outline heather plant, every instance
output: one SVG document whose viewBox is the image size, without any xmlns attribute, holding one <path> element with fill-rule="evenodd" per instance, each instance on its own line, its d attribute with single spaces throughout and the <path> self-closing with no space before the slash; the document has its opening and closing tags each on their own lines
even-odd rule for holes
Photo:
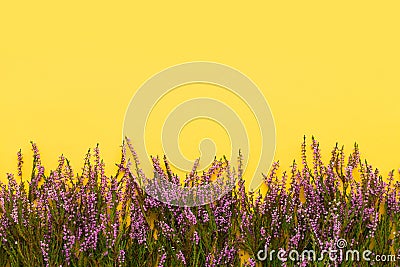
<svg viewBox="0 0 400 267">
<path fill-rule="evenodd" d="M 312 160 L 308 159 L 306 140 L 301 145 L 301 164 L 294 161 L 289 170 L 281 172 L 276 161 L 264 178 L 264 191 L 250 192 L 246 190 L 241 153 L 235 168 L 224 158 L 219 160 L 215 159 L 210 168 L 202 172 L 198 171 L 198 160 L 183 181 L 173 173 L 167 158 L 152 157 L 154 173 L 179 186 L 191 187 L 211 183 L 223 175 L 235 179 L 235 189 L 207 205 L 188 207 L 175 206 L 158 201 L 147 194 L 143 187 L 142 180 L 147 178 L 141 169 L 139 159 L 128 141 L 122 146 L 121 159 L 116 166 L 116 174 L 109 176 L 105 174 L 105 164 L 101 158 L 98 145 L 86 154 L 83 167 L 77 174 L 73 170 L 70 163 L 64 156 L 60 156 L 57 168 L 46 173 L 36 144 L 32 142 L 33 166 L 29 180 L 22 175 L 23 156 L 20 150 L 17 154 L 17 175 L 7 174 L 7 184 L 0 183 L 0 266 L 338 266 L 367 266 L 373 262 L 347 261 L 339 257 L 335 262 L 326 257 L 320 261 L 305 260 L 293 261 L 283 261 L 275 257 L 261 262 L 257 255 L 260 250 L 276 250 L 286 254 L 294 249 L 298 251 L 313 250 L 318 253 L 335 247 L 340 240 L 347 240 L 346 248 L 362 251 L 367 249 L 378 255 L 398 255 L 400 251 L 399 232 L 400 184 L 395 178 L 395 172 L 391 171 L 386 179 L 366 161 L 361 159 L 359 149 L 356 144 L 352 153 L 346 157 L 343 147 L 335 146 L 328 161 L 324 162 L 322 158 L 319 143 L 313 138 L 310 145 Z M 396 262 L 374 262 L 375 266 L 396 266 Z M 132 162 L 127 154 L 133 150 Z"/>
</svg>

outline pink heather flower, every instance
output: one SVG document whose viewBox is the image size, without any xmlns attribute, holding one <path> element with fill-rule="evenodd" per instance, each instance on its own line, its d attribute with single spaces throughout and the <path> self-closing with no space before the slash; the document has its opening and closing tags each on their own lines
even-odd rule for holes
<svg viewBox="0 0 400 267">
<path fill-rule="evenodd" d="M 23 161 L 23 157 L 20 149 L 18 153 L 17 152 L 18 162 L 18 176 L 21 177 L 22 177 L 22 171 Z"/>
<path fill-rule="evenodd" d="M 121 250 L 120 249 L 118 258 L 119 266 L 123 266 L 122 265 L 125 261 L 125 251 L 123 250 Z"/>
<path fill-rule="evenodd" d="M 185 266 L 186 264 L 186 260 L 184 255 L 181 250 L 176 254 L 177 259 L 179 259 Z"/>
<path fill-rule="evenodd" d="M 260 232 L 260 233 L 262 237 L 266 237 L 266 231 L 264 227 L 261 227 Z"/>
<path fill-rule="evenodd" d="M 130 232 L 129 234 L 132 239 L 137 240 L 138 243 L 141 244 L 145 243 L 147 238 L 147 234 L 149 230 L 149 227 L 145 218 L 142 212 L 141 212 L 139 204 L 135 201 L 132 201 L 131 205 L 130 206 L 130 215 L 131 221 L 130 228 Z"/>
<path fill-rule="evenodd" d="M 45 241 L 40 241 L 40 245 L 42 253 L 43 258 L 45 263 L 46 263 L 46 267 L 49 266 L 49 259 L 48 257 L 49 247 L 48 243 L 44 242 Z"/>
<path fill-rule="evenodd" d="M 246 266 L 253 267 L 257 266 L 256 265 L 256 263 L 255 259 L 254 259 L 250 257 L 247 261 L 247 262 Z"/>
<path fill-rule="evenodd" d="M 164 267 L 165 261 L 166 263 L 166 256 L 167 256 L 165 252 L 164 252 L 160 258 L 158 265 L 158 267 Z"/>
<path fill-rule="evenodd" d="M 301 262 L 299 266 L 301 267 L 305 267 L 308 266 L 308 262 L 309 261 L 305 260 Z"/>
<path fill-rule="evenodd" d="M 163 234 L 167 237 L 171 239 L 173 238 L 175 234 L 175 230 L 166 223 L 163 221 L 161 221 L 158 223 L 161 229 Z"/>
<path fill-rule="evenodd" d="M 190 208 L 185 208 L 185 214 L 187 219 L 191 225 L 195 225 L 197 224 L 197 220 L 195 215 L 192 212 Z"/>
<path fill-rule="evenodd" d="M 197 246 L 199 244 L 200 238 L 197 232 L 198 231 L 194 231 L 193 236 L 193 241 Z"/>
</svg>

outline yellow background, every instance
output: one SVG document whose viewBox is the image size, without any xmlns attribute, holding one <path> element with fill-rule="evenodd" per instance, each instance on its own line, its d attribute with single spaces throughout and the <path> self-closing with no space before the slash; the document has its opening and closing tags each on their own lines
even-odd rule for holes
<svg viewBox="0 0 400 267">
<path fill-rule="evenodd" d="M 364 156 L 385 172 L 400 166 L 399 151 L 400 48 L 399 26 L 399 1 L 266 1 L 255 3 L 238 3 L 234 1 L 159 1 L 109 1 L 1 1 L 0 9 L 0 174 L 3 181 L 7 172 L 16 172 L 16 153 L 20 147 L 24 150 L 25 160 L 30 165 L 30 139 L 38 143 L 45 165 L 55 169 L 57 157 L 63 153 L 72 160 L 74 169 L 79 172 L 86 149 L 99 142 L 109 170 L 114 170 L 114 162 L 118 161 L 124 115 L 131 97 L 145 80 L 167 67 L 184 62 L 201 60 L 219 62 L 236 68 L 252 79 L 260 88 L 268 101 L 274 116 L 277 129 L 277 157 L 285 169 L 298 154 L 303 135 L 314 135 L 319 139 L 326 156 L 337 140 L 346 146 L 349 153 L 355 140 L 359 143 Z M 182 149 L 189 158 L 196 157 L 200 126 L 218 140 L 218 153 L 223 154 L 227 139 L 221 128 L 208 122 L 203 126 L 196 120 L 182 132 Z M 155 150 L 159 149 L 155 140 L 151 145 Z M 227 98 L 231 104 L 237 100 Z"/>
</svg>

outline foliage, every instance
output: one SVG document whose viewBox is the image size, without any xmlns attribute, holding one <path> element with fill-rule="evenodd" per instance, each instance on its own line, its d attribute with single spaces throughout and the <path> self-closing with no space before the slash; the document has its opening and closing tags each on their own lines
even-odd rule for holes
<svg viewBox="0 0 400 267">
<path fill-rule="evenodd" d="M 0 266 L 254 266 L 258 265 L 275 266 L 353 266 L 359 264 L 366 266 L 371 263 L 362 262 L 356 263 L 339 259 L 334 262 L 326 258 L 318 262 L 304 260 L 283 262 L 276 258 L 260 262 L 256 255 L 262 249 L 289 251 L 293 249 L 300 251 L 313 249 L 318 253 L 335 247 L 337 240 L 346 240 L 348 249 L 364 250 L 369 249 L 376 254 L 398 254 L 400 250 L 399 234 L 400 183 L 395 181 L 393 171 L 389 173 L 388 179 L 384 180 L 377 170 L 361 159 L 357 144 L 345 163 L 344 148 L 334 147 L 330 161 L 323 164 L 318 141 L 313 138 L 311 145 L 312 161 L 308 164 L 305 139 L 302 145 L 302 166 L 293 161 L 290 171 L 278 175 L 279 162 L 275 162 L 265 179 L 266 193 L 246 192 L 240 155 L 237 170 L 231 170 L 230 163 L 223 159 L 214 161 L 209 169 L 199 175 L 195 166 L 184 182 L 183 186 L 212 182 L 213 178 L 229 172 L 236 176 L 237 185 L 231 194 L 227 194 L 215 202 L 199 207 L 177 207 L 162 203 L 149 196 L 140 186 L 140 176 L 144 175 L 136 156 L 131 163 L 123 145 L 121 161 L 117 166 L 117 173 L 112 176 L 105 175 L 105 165 L 101 158 L 98 146 L 88 151 L 81 173 L 75 175 L 68 160 L 64 156 L 60 156 L 58 167 L 46 176 L 36 144 L 32 143 L 33 155 L 33 170 L 27 185 L 22 176 L 22 153 L 18 151 L 18 179 L 12 174 L 7 174 L 8 184 L 0 184 Z M 175 183 L 180 183 L 179 177 L 173 174 L 166 158 L 153 158 L 154 170 Z M 374 262 L 377 267 L 384 263 Z"/>
</svg>

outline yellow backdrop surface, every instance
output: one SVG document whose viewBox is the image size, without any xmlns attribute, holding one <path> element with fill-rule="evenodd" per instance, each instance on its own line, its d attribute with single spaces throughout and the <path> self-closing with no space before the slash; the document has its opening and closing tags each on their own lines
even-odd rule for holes
<svg viewBox="0 0 400 267">
<path fill-rule="evenodd" d="M 70 159 L 77 172 L 81 166 L 86 149 L 100 143 L 104 158 L 111 171 L 118 158 L 125 112 L 131 98 L 143 82 L 156 73 L 172 65 L 193 61 L 214 61 L 234 67 L 252 79 L 259 87 L 269 103 L 275 119 L 277 139 L 276 156 L 286 169 L 298 154 L 303 135 L 315 135 L 321 143 L 325 156 L 337 140 L 350 151 L 354 142 L 358 142 L 365 157 L 385 173 L 400 166 L 400 122 L 400 34 L 400 1 L 262 1 L 258 2 L 210 1 L 193 2 L 189 1 L 62 1 L 1 1 L 0 11 L 0 178 L 5 181 L 5 172 L 16 172 L 16 151 L 22 147 L 26 162 L 30 163 L 30 139 L 38 143 L 44 163 L 54 169 L 58 157 L 62 152 Z M 230 153 L 227 135 L 221 127 L 209 121 L 195 120 L 182 131 L 180 142 L 183 151 L 188 158 L 196 158 L 198 154 L 198 141 L 207 136 L 212 137 L 217 145 L 217 156 Z M 182 90 L 176 95 L 168 95 L 153 112 L 149 124 L 149 148 L 153 154 L 162 154 L 159 129 L 166 112 L 173 107 L 173 103 L 193 97 Z M 256 127 L 245 117 L 252 115 L 231 95 L 222 93 L 218 96 L 236 107 L 249 124 L 247 128 L 257 141 Z M 260 148 L 255 140 L 252 145 L 255 155 Z M 214 94 L 212 89 L 203 88 L 202 93 Z"/>
</svg>

